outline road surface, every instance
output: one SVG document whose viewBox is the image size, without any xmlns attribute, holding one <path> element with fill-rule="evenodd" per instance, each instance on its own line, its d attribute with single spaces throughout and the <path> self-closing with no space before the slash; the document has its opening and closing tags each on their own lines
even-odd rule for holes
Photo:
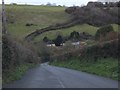
<svg viewBox="0 0 120 90">
<path fill-rule="evenodd" d="M 24 75 L 22 79 L 15 82 L 11 84 L 5 85 L 2 87 L 7 88 L 118 88 L 118 82 L 110 79 L 94 75 L 78 71 L 64 68 L 57 67 L 48 65 L 49 64 L 45 63 L 37 67 L 28 71 L 25 76 Z"/>
</svg>

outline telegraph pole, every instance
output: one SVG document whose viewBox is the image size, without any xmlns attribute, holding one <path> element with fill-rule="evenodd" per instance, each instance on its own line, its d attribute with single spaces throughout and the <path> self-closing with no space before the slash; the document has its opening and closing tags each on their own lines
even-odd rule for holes
<svg viewBox="0 0 120 90">
<path fill-rule="evenodd" d="M 5 34 L 7 33 L 7 29 L 6 26 L 7 28 L 6 18 L 5 5 L 4 0 L 2 0 L 2 33 Z"/>
</svg>

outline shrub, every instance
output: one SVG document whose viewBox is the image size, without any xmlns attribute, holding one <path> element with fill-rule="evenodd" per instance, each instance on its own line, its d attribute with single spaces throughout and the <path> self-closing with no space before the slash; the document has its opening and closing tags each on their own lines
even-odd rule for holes
<svg viewBox="0 0 120 90">
<path fill-rule="evenodd" d="M 63 37 L 60 35 L 58 35 L 56 39 L 55 38 L 54 42 L 56 46 L 61 46 L 61 45 L 63 42 Z"/>
<path fill-rule="evenodd" d="M 100 41 L 103 41 L 101 42 L 106 41 L 114 40 L 118 39 L 118 36 L 120 36 L 120 33 L 118 32 L 113 31 L 109 32 L 105 37 L 100 37 Z"/>
<path fill-rule="evenodd" d="M 20 43 L 16 41 L 12 38 L 9 36 L 3 36 L 2 41 L 3 41 L 2 46 L 3 46 L 2 49 L 2 53 L 3 51 L 2 56 L 2 65 L 3 71 L 8 70 L 12 68 L 16 68 L 15 67 L 25 63 L 37 63 L 39 62 L 38 57 L 35 52 L 34 52 L 30 49 Z"/>
<path fill-rule="evenodd" d="M 91 58 L 94 58 L 93 59 L 94 60 L 96 60 L 98 58 L 103 58 L 101 57 L 105 58 L 109 57 L 118 58 L 119 56 L 120 51 L 117 49 L 119 49 L 118 44 L 118 40 L 112 40 L 114 41 L 110 41 L 101 43 L 88 47 L 87 46 L 85 50 L 84 48 L 84 51 L 81 56 L 83 58 L 90 58 L 90 59 L 91 60 L 92 60 Z"/>
<path fill-rule="evenodd" d="M 120 7 L 120 0 L 117 4 L 117 7 Z"/>
<path fill-rule="evenodd" d="M 17 3 L 11 3 L 11 5 L 17 5 Z"/>
<path fill-rule="evenodd" d="M 2 61 L 3 59 L 2 65 L 3 71 L 5 69 L 9 69 L 11 67 L 9 67 L 11 59 L 12 59 L 12 54 L 9 44 L 8 40 L 4 37 L 2 39 L 2 44 L 3 42 L 2 47 Z"/>
<path fill-rule="evenodd" d="M 49 41 L 48 37 L 44 37 L 43 40 L 43 42 L 47 43 Z"/>
<path fill-rule="evenodd" d="M 71 31 L 70 38 L 70 39 L 74 41 L 78 41 L 80 39 L 80 35 L 79 32 L 73 31 L 72 33 Z"/>
<path fill-rule="evenodd" d="M 29 23 L 27 23 L 26 26 L 31 26 L 35 24 Z"/>
<path fill-rule="evenodd" d="M 92 2 L 92 4 L 86 6 L 80 7 L 70 7 L 66 8 L 65 12 L 71 15 L 71 20 L 74 21 L 79 21 L 77 22 L 81 24 L 85 23 L 95 26 L 102 26 L 108 24 L 112 24 L 114 23 L 119 24 L 118 9 L 117 10 L 114 6 L 114 9 L 110 9 L 111 8 L 107 7 L 108 9 L 105 9 L 103 6 L 102 8 L 103 4 L 99 2 Z M 92 6 L 90 5 L 99 7 L 101 8 L 97 8 L 91 7 L 91 8 L 88 6 Z"/>
<path fill-rule="evenodd" d="M 69 7 L 65 9 L 65 12 L 69 14 L 71 14 L 75 12 L 79 7 L 73 6 L 75 7 Z"/>
<path fill-rule="evenodd" d="M 103 37 L 105 37 L 109 32 L 114 31 L 112 26 L 111 25 L 107 25 L 105 26 L 104 26 L 98 29 L 96 33 L 95 38 L 96 40 L 100 40 L 101 35 Z"/>
<path fill-rule="evenodd" d="M 37 46 L 35 47 L 40 48 L 38 50 L 38 54 L 40 58 L 41 56 L 41 62 L 45 62 L 50 60 L 50 54 L 51 50 L 49 50 L 49 49 L 46 45 L 45 43 L 39 43 L 35 45 Z"/>
</svg>

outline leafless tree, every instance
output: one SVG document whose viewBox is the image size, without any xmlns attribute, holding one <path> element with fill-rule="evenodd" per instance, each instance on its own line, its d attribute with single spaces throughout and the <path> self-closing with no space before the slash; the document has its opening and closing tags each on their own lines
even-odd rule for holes
<svg viewBox="0 0 120 90">
<path fill-rule="evenodd" d="M 120 0 L 97 0 L 100 2 L 116 2 L 120 1 Z"/>
</svg>

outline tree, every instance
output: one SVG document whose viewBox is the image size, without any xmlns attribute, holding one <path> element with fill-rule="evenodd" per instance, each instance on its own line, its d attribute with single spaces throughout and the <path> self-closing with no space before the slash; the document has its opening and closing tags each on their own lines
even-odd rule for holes
<svg viewBox="0 0 120 90">
<path fill-rule="evenodd" d="M 118 2 L 120 0 L 97 0 L 100 2 Z"/>
<path fill-rule="evenodd" d="M 17 5 L 17 3 L 11 3 L 11 5 Z"/>
<path fill-rule="evenodd" d="M 47 43 L 49 41 L 48 37 L 44 37 L 43 40 L 43 42 Z"/>
<path fill-rule="evenodd" d="M 99 40 L 101 36 L 104 37 L 109 33 L 109 32 L 114 31 L 112 26 L 111 25 L 108 25 L 104 26 L 98 29 L 96 33 L 95 38 L 97 40 Z"/>
<path fill-rule="evenodd" d="M 74 41 L 78 41 L 80 37 L 80 36 L 79 32 L 73 31 L 72 33 L 71 31 L 70 38 L 70 39 Z"/>
<path fill-rule="evenodd" d="M 74 7 L 69 7 L 65 9 L 65 12 L 69 14 L 71 14 L 75 12 L 79 7 L 77 6 L 72 6 Z"/>
<path fill-rule="evenodd" d="M 63 37 L 60 35 L 58 35 L 56 39 L 55 38 L 54 42 L 56 46 L 61 46 L 61 45 L 63 42 Z"/>
<path fill-rule="evenodd" d="M 57 6 L 56 3 L 53 3 L 52 6 Z"/>
<path fill-rule="evenodd" d="M 51 50 L 47 47 L 45 43 L 39 43 L 37 46 L 38 49 L 39 47 L 38 52 L 38 54 L 41 59 L 41 62 L 46 62 L 50 60 L 50 56 Z"/>
<path fill-rule="evenodd" d="M 50 6 L 51 6 L 53 5 L 49 2 L 45 5 Z"/>
<path fill-rule="evenodd" d="M 117 1 L 117 6 L 120 7 L 120 0 L 118 3 Z"/>
</svg>

